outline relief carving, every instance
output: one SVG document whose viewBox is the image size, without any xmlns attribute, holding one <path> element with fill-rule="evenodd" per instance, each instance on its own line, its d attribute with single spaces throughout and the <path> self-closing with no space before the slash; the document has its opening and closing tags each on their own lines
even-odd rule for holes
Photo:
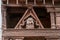
<svg viewBox="0 0 60 40">
<path fill-rule="evenodd" d="M 30 29 L 39 28 L 43 28 L 43 24 L 42 26 L 41 22 L 37 16 L 33 9 L 28 9 L 24 14 L 20 21 L 18 23 L 15 28 L 21 29 L 25 28 L 23 29 Z"/>
</svg>

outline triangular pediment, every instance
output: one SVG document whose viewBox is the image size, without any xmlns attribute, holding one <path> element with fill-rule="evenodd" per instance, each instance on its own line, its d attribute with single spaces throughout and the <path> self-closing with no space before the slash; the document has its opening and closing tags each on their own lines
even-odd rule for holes
<svg viewBox="0 0 60 40">
<path fill-rule="evenodd" d="M 37 16 L 34 10 L 35 9 L 27 9 L 23 16 L 22 17 L 17 24 L 15 28 L 16 29 L 20 29 L 22 25 L 24 25 L 26 21 L 27 20 L 31 19 L 31 20 L 35 22 L 35 24 L 39 26 L 39 28 L 44 28 L 41 22 Z M 28 18 L 29 18 L 30 19 L 28 19 Z M 32 19 L 33 19 L 34 20 L 32 20 Z M 26 25 L 27 25 L 27 24 L 26 23 Z"/>
</svg>

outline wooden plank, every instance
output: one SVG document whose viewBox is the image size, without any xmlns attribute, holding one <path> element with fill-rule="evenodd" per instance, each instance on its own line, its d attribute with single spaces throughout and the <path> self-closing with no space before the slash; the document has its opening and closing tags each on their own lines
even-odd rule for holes
<svg viewBox="0 0 60 40">
<path fill-rule="evenodd" d="M 22 30 L 18 29 L 20 30 L 15 29 L 13 30 L 4 30 L 3 32 L 3 36 L 23 36 L 21 37 L 26 36 L 60 36 L 60 31 L 59 33 L 60 30 L 52 29 L 28 29 L 30 30 L 26 29 L 20 29 Z"/>
</svg>

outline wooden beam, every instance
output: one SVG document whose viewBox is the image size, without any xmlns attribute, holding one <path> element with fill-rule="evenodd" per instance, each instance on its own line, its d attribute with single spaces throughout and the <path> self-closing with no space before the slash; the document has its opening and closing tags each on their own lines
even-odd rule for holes
<svg viewBox="0 0 60 40">
<path fill-rule="evenodd" d="M 60 37 L 60 30 L 58 29 L 9 29 L 11 30 L 7 29 L 9 30 L 4 30 L 3 35 L 4 36 L 18 36 L 22 37 L 35 36 L 55 36 L 53 37 L 57 36 Z"/>
</svg>

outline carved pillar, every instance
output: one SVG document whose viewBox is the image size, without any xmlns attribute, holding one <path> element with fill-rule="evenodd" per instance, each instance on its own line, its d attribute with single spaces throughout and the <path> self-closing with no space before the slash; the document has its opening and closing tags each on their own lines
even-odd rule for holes
<svg viewBox="0 0 60 40">
<path fill-rule="evenodd" d="M 54 13 L 50 13 L 51 21 L 51 28 L 54 29 L 56 28 L 55 23 L 55 17 Z"/>
<path fill-rule="evenodd" d="M 57 29 L 60 29 L 60 13 L 56 13 L 56 25 Z"/>
<path fill-rule="evenodd" d="M 6 7 L 1 7 L 3 8 L 2 13 L 2 28 L 5 29 L 6 29 Z"/>
</svg>

